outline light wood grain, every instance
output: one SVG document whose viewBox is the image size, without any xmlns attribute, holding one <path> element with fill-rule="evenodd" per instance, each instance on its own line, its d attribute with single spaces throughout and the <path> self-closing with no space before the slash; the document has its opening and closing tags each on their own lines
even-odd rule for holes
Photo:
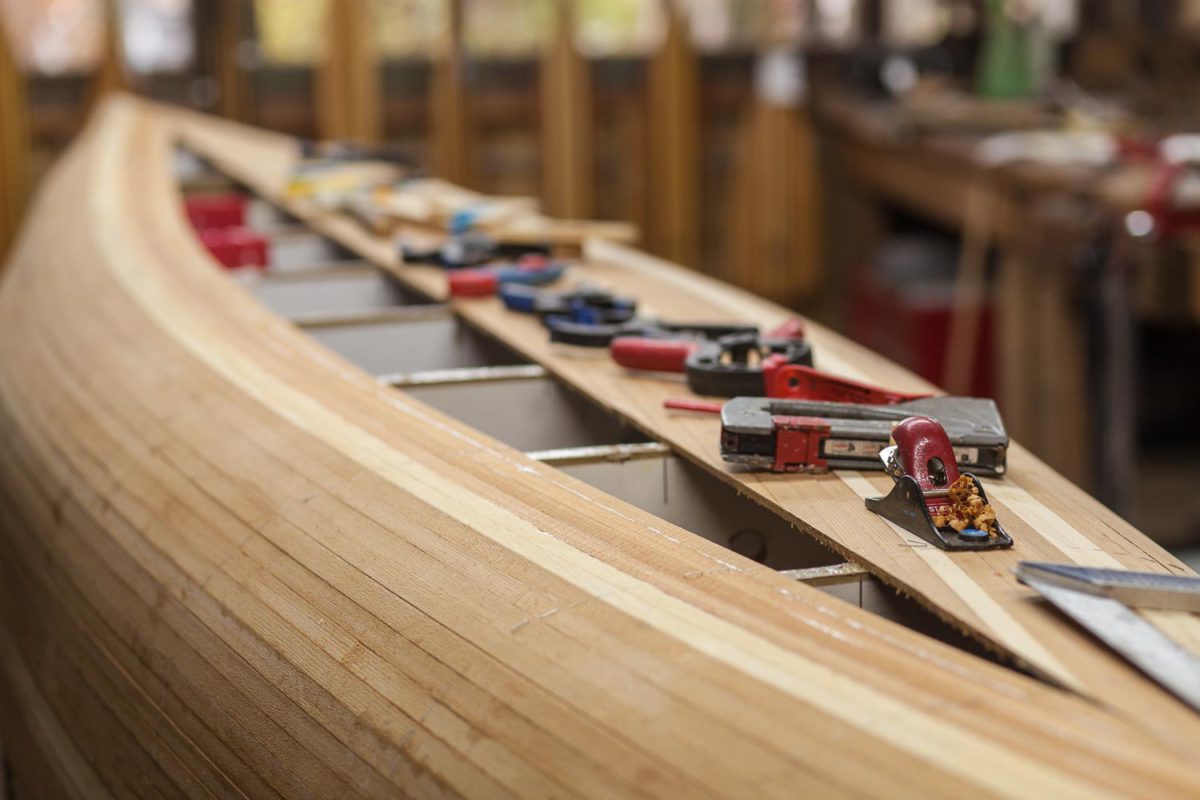
<svg viewBox="0 0 1200 800">
<path fill-rule="evenodd" d="M 374 7 L 368 0 L 341 0 L 327 4 L 325 23 L 325 51 L 316 75 L 316 115 L 320 135 L 325 138 L 373 142 L 380 140 L 382 129 L 379 65 L 376 54 Z"/>
<path fill-rule="evenodd" d="M 250 10 L 239 0 L 215 0 L 204 7 L 211 29 L 200 34 L 208 44 L 208 54 L 218 89 L 216 109 L 220 116 L 239 121 L 247 120 L 252 109 L 253 89 L 244 65 L 246 59 L 242 53 L 247 39 L 247 15 Z"/>
<path fill-rule="evenodd" d="M 590 66 L 575 45 L 576 23 L 575 0 L 556 0 L 553 36 L 541 60 L 542 178 L 544 206 L 547 212 L 559 217 L 586 218 L 593 214 L 593 153 L 592 140 L 593 122 Z"/>
<path fill-rule="evenodd" d="M 649 64 L 648 86 L 647 133 L 649 152 L 647 168 L 649 213 L 645 234 L 648 249 L 664 257 L 690 264 L 697 263 L 699 251 L 700 184 L 699 99 L 698 64 L 690 36 L 690 27 L 686 11 L 676 0 L 660 0 L 666 20 L 666 34 L 660 48 Z"/>
<path fill-rule="evenodd" d="M 0 289 L 0 500 L 5 557 L 0 566 L 0 734 L 29 797 L 574 796 L 1196 796 L 1200 771 L 1125 718 L 846 605 L 641 512 L 482 436 L 347 365 L 243 294 L 204 254 L 186 225 L 169 172 L 169 140 L 188 122 L 188 141 L 219 141 L 226 166 L 247 153 L 268 174 L 287 144 L 221 124 L 210 126 L 126 100 L 110 104 L 47 181 Z M 702 282 L 682 295 L 680 313 L 724 299 L 741 313 L 756 300 Z M 896 369 L 847 348 L 866 371 Z M 692 277 L 666 268 L 660 286 Z M 817 332 L 832 355 L 839 341 Z"/>
<path fill-rule="evenodd" d="M 30 168 L 29 111 L 25 88 L 25 79 L 15 61 L 6 32 L 0 27 L 0 259 L 6 254 L 23 214 L 30 186 Z"/>
<path fill-rule="evenodd" d="M 102 46 L 100 61 L 90 79 L 87 91 L 87 108 L 94 110 L 109 94 L 129 90 L 130 84 L 124 53 L 119 5 L 119 0 L 103 0 L 104 14 L 104 22 Z"/>
<path fill-rule="evenodd" d="M 463 38 L 464 13 L 463 0 L 447 0 L 445 29 L 436 43 L 432 67 L 429 95 L 431 165 L 436 175 L 468 187 L 473 186 L 476 175 L 474 144 L 474 123 L 470 111 Z"/>
</svg>

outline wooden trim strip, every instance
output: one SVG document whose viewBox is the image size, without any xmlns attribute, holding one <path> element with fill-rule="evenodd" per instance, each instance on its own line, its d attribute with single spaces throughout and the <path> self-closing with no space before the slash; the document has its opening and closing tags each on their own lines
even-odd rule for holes
<svg viewBox="0 0 1200 800">
<path fill-rule="evenodd" d="M 871 572 L 851 561 L 832 565 L 797 569 L 781 570 L 780 574 L 791 579 L 816 587 L 846 583 L 856 582 L 870 576 Z"/>
<path fill-rule="evenodd" d="M 384 323 L 398 323 L 453 318 L 449 307 L 443 304 L 416 304 L 410 305 L 356 311 L 336 312 L 315 312 L 290 316 L 286 318 L 298 327 L 305 329 L 348 327 Z"/>
<path fill-rule="evenodd" d="M 548 374 L 544 368 L 534 364 L 469 367 L 422 371 L 409 373 L 394 373 L 378 376 L 378 381 L 382 384 L 399 388 L 414 386 L 435 386 L 502 381 L 529 380 L 545 379 Z"/>
<path fill-rule="evenodd" d="M 593 463 L 618 463 L 634 460 L 665 457 L 671 454 L 671 447 L 657 442 L 603 445 L 526 452 L 527 457 L 552 466 L 561 467 Z"/>
</svg>

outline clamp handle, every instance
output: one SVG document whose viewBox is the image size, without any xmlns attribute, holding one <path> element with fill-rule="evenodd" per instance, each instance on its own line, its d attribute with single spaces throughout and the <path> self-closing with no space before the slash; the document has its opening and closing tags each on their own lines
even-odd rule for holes
<svg viewBox="0 0 1200 800">
<path fill-rule="evenodd" d="M 530 286 L 539 286 L 551 283 L 559 279 L 565 270 L 565 264 L 548 262 L 540 257 L 535 260 L 509 265 L 460 269 L 449 272 L 447 277 L 450 297 L 472 297 L 491 296 L 501 285 L 516 284 Z"/>
<path fill-rule="evenodd" d="M 500 284 L 499 276 L 495 270 L 484 268 L 471 268 L 453 271 L 448 274 L 448 288 L 450 297 L 481 297 L 493 295 Z"/>
<path fill-rule="evenodd" d="M 868 405 L 889 405 L 929 397 L 928 393 L 907 393 L 897 392 L 823 372 L 801 364 L 790 364 L 783 360 L 772 357 L 763 360 L 763 373 L 768 397 L 850 403 Z"/>
<path fill-rule="evenodd" d="M 803 320 L 798 317 L 793 317 L 786 320 L 782 323 L 764 334 L 764 338 L 793 339 L 802 339 L 806 337 L 806 328 Z"/>
<path fill-rule="evenodd" d="M 685 339 L 659 339 L 627 336 L 614 339 L 610 346 L 610 354 L 615 362 L 624 367 L 635 370 L 684 373 L 687 358 L 697 347 L 697 341 Z"/>
</svg>

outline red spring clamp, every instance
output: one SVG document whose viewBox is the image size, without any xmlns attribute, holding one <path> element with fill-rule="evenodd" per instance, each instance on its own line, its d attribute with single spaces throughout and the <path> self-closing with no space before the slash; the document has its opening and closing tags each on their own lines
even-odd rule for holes
<svg viewBox="0 0 1200 800">
<path fill-rule="evenodd" d="M 831 434 L 831 426 L 828 420 L 812 417 L 774 415 L 772 421 L 776 436 L 775 455 L 775 462 L 772 470 L 776 472 L 797 472 L 801 471 L 824 472 L 829 468 L 821 447 Z"/>
<path fill-rule="evenodd" d="M 268 241 L 264 235 L 243 227 L 231 227 L 199 231 L 199 237 L 203 245 L 218 262 L 225 267 L 231 269 L 250 266 L 265 270 L 268 265 Z"/>
<path fill-rule="evenodd" d="M 247 200 L 243 195 L 230 192 L 191 195 L 184 200 L 184 210 L 194 228 L 199 231 L 218 228 L 241 227 L 245 225 Z"/>
<path fill-rule="evenodd" d="M 615 337 L 610 344 L 610 353 L 614 361 L 619 365 L 632 370 L 682 373 L 686 371 L 688 357 L 700 347 L 703 340 L 717 339 L 728 333 L 734 333 L 737 326 L 726 326 L 718 324 L 698 324 L 693 327 L 683 324 L 668 325 L 660 324 L 661 333 L 678 333 L 678 336 L 657 338 L 653 336 L 632 335 Z M 803 321 L 798 318 L 791 318 L 761 336 L 765 340 L 804 340 L 805 328 Z M 787 359 L 780 356 L 770 356 L 777 363 L 787 363 Z M 747 330 L 753 332 L 753 326 L 746 326 Z"/>
<path fill-rule="evenodd" d="M 929 393 L 902 393 L 822 372 L 807 366 L 787 363 L 779 359 L 769 358 L 763 361 L 762 368 L 768 397 L 849 403 L 869 405 L 889 405 L 929 397 Z"/>
<path fill-rule="evenodd" d="M 542 255 L 530 254 L 523 257 L 513 264 L 476 267 L 450 270 L 448 274 L 448 289 L 451 297 L 483 297 L 495 294 L 502 284 L 511 283 L 538 286 L 552 283 L 560 278 L 567 266 L 563 263 L 552 262 Z"/>
</svg>

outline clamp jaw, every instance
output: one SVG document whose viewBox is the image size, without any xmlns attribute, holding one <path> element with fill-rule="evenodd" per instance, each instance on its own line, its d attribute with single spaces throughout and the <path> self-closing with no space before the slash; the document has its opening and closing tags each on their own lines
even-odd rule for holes
<svg viewBox="0 0 1200 800">
<path fill-rule="evenodd" d="M 555 316 L 544 318 L 550 333 L 551 341 L 578 346 L 601 348 L 613 346 L 619 341 L 624 343 L 621 347 L 647 354 L 651 360 L 660 349 L 670 352 L 686 352 L 700 340 L 714 339 L 734 334 L 757 334 L 757 327 L 750 325 L 715 323 L 676 323 L 637 317 L 612 323 L 583 321 Z M 662 371 L 662 367 L 650 366 L 645 368 Z M 652 360 L 646 363 L 660 363 Z"/>
<path fill-rule="evenodd" d="M 996 519 L 990 519 L 983 529 L 968 525 L 953 525 L 946 521 L 955 518 L 956 492 L 962 493 L 964 478 L 976 505 L 989 508 L 986 494 L 979 480 L 972 474 L 959 472 L 954 450 L 944 428 L 936 421 L 927 417 L 917 416 L 907 419 L 895 427 L 892 434 L 896 444 L 881 451 L 880 457 L 895 483 L 889 495 L 865 499 L 866 507 L 898 526 L 947 551 L 973 551 L 1011 548 L 1014 542 Z"/>
<path fill-rule="evenodd" d="M 754 334 L 737 334 L 700 344 L 686 359 L 685 370 L 690 388 L 699 395 L 732 397 L 743 396 L 767 396 L 765 372 L 784 365 L 798 365 L 812 366 L 813 356 L 811 345 L 803 338 L 779 338 Z"/>
<path fill-rule="evenodd" d="M 551 261 L 540 255 L 526 255 L 514 262 L 452 270 L 447 273 L 449 296 L 457 298 L 490 296 L 496 294 L 501 286 L 512 284 L 528 286 L 541 286 L 556 282 L 562 277 L 568 266 L 565 262 Z"/>
<path fill-rule="evenodd" d="M 498 259 L 517 259 L 527 255 L 551 256 L 551 248 L 547 245 L 513 244 L 501 243 L 483 233 L 469 232 L 451 236 L 439 245 L 426 247 L 402 238 L 399 243 L 400 254 L 404 264 L 427 264 L 440 266 L 446 269 L 456 269 L 479 266 Z"/>
<path fill-rule="evenodd" d="M 550 315 L 585 318 L 590 314 L 606 322 L 617 322 L 632 319 L 637 306 L 636 299 L 617 296 L 605 289 L 582 285 L 571 291 L 562 292 L 544 291 L 528 285 L 506 284 L 499 289 L 500 299 L 508 310 L 528 314 L 536 314 L 544 319 Z"/>
<path fill-rule="evenodd" d="M 760 334 L 756 325 L 712 325 L 656 323 L 654 327 L 635 336 L 620 336 L 611 341 L 610 353 L 617 364 L 633 370 L 685 373 L 691 389 L 698 394 L 712 396 L 764 396 L 767 391 L 766 376 L 769 370 L 788 365 L 811 365 L 813 361 L 811 345 L 803 337 L 803 328 L 799 320 L 792 320 L 765 334 Z"/>
</svg>

